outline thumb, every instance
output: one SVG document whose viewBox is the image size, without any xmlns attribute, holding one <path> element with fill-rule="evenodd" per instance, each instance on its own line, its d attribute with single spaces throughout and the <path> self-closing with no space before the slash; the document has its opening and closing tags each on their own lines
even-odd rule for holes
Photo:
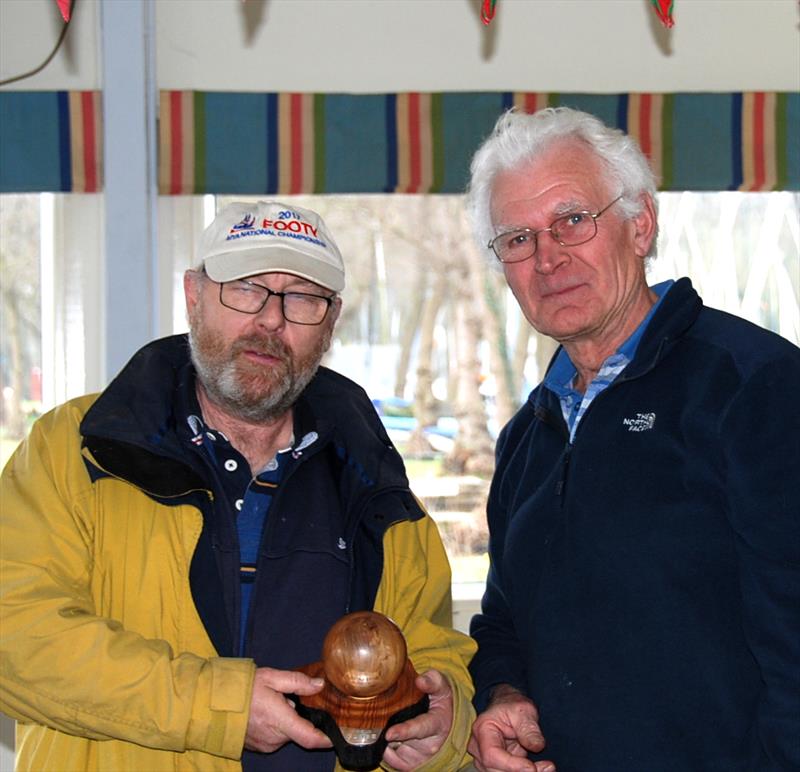
<svg viewBox="0 0 800 772">
<path fill-rule="evenodd" d="M 517 738 L 521 745 L 527 750 L 536 752 L 542 750 L 545 745 L 545 739 L 537 723 L 526 719 L 519 727 L 517 734 Z"/>
<path fill-rule="evenodd" d="M 432 696 L 449 692 L 450 688 L 449 684 L 443 675 L 437 670 L 430 669 L 418 676 L 415 682 L 416 686 L 423 692 Z"/>
</svg>

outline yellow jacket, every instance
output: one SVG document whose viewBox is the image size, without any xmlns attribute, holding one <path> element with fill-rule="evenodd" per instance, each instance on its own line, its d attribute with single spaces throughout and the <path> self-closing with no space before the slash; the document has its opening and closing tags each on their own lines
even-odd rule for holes
<svg viewBox="0 0 800 772">
<path fill-rule="evenodd" d="M 79 425 L 94 396 L 70 401 L 40 419 L 4 470 L 0 487 L 0 709 L 17 721 L 17 770 L 87 770 L 153 772 L 160 770 L 239 770 L 255 665 L 251 659 L 219 658 L 196 611 L 189 586 L 189 566 L 202 526 L 202 514 L 191 505 L 163 506 L 130 483 L 110 476 L 92 483 L 81 455 Z M 461 767 L 472 720 L 472 686 L 467 670 L 475 643 L 451 629 L 450 570 L 435 524 L 428 516 L 415 522 L 400 522 L 386 530 L 384 569 L 374 608 L 393 618 L 405 634 L 411 660 L 419 673 L 434 667 L 445 674 L 454 690 L 454 722 L 445 746 L 423 769 L 449 771 Z"/>
</svg>

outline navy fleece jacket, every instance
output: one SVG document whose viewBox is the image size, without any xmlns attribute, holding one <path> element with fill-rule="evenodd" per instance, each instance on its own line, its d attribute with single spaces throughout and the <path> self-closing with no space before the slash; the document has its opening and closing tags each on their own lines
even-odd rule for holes
<svg viewBox="0 0 800 772">
<path fill-rule="evenodd" d="M 797 403 L 800 380 L 800 350 L 782 338 L 736 317 L 704 307 L 687 278 L 671 288 L 646 330 L 635 357 L 618 379 L 591 403 L 570 445 L 557 397 L 540 385 L 501 434 L 488 506 L 491 567 L 481 614 L 473 618 L 472 633 L 480 646 L 472 665 L 478 711 L 484 709 L 492 686 L 508 682 L 530 696 L 537 705 L 548 748 L 536 757 L 554 759 L 560 772 L 614 772 L 800 770 L 800 414 Z"/>
</svg>

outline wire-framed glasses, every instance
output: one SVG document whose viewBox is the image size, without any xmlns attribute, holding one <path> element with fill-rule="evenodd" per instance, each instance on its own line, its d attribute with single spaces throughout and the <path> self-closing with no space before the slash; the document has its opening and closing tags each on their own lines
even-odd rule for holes
<svg viewBox="0 0 800 772">
<path fill-rule="evenodd" d="M 524 261 L 535 255 L 538 243 L 537 238 L 539 234 L 548 233 L 560 246 L 576 246 L 587 242 L 594 238 L 597 233 L 597 219 L 624 196 L 620 195 L 598 212 L 581 211 L 569 213 L 556 218 L 548 227 L 537 230 L 526 228 L 518 228 L 502 232 L 491 240 L 487 246 L 492 249 L 502 263 L 512 263 Z"/>
<path fill-rule="evenodd" d="M 264 308 L 270 297 L 275 296 L 280 299 L 282 313 L 287 322 L 305 325 L 318 325 L 323 322 L 333 301 L 333 297 L 300 292 L 278 292 L 246 279 L 220 283 L 220 303 L 230 309 L 248 314 L 257 314 Z"/>
</svg>

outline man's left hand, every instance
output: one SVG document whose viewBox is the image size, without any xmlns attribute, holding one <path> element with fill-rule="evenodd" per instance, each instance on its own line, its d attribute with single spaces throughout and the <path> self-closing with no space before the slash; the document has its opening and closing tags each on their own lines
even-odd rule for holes
<svg viewBox="0 0 800 772">
<path fill-rule="evenodd" d="M 393 768 L 405 772 L 416 769 L 427 761 L 439 751 L 450 731 L 453 717 L 453 696 L 449 681 L 437 670 L 428 670 L 416 679 L 416 684 L 419 689 L 429 695 L 430 705 L 427 712 L 417 717 L 391 727 L 386 734 L 388 745 L 383 757 L 384 763 Z"/>
</svg>

